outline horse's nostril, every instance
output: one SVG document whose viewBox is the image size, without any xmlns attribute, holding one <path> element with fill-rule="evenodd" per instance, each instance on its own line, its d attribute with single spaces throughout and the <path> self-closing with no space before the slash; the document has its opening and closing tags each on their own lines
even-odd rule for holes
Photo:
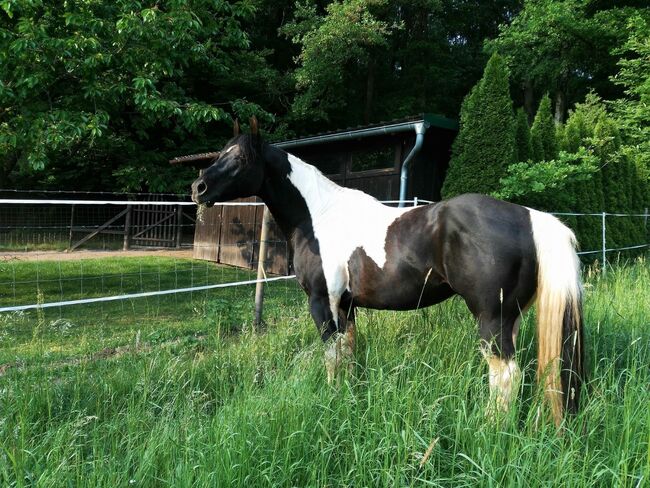
<svg viewBox="0 0 650 488">
<path fill-rule="evenodd" d="M 203 181 L 202 181 L 198 183 L 196 189 L 198 195 L 203 195 L 207 190 L 207 186 L 205 182 Z"/>
</svg>

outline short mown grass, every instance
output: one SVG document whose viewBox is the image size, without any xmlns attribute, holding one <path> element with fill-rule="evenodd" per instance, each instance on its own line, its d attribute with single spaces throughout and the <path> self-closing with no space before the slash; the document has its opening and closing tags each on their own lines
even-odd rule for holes
<svg viewBox="0 0 650 488">
<path fill-rule="evenodd" d="M 521 394 L 511 413 L 501 419 L 486 419 L 487 370 L 480 357 L 475 323 L 460 298 L 410 313 L 361 311 L 358 318 L 359 340 L 355 370 L 335 387 L 326 385 L 322 357 L 323 347 L 306 309 L 306 301 L 293 282 L 269 285 L 265 311 L 266 325 L 261 331 L 252 327 L 252 287 L 0 315 L 0 486 L 332 486 L 577 486 L 647 486 L 650 480 L 650 266 L 643 259 L 611 269 L 606 276 L 587 272 L 585 295 L 586 339 L 589 376 L 583 410 L 565 423 L 561 436 L 551 423 L 535 422 L 541 397 L 534 383 L 534 316 L 524 321 L 518 358 L 526 375 Z M 151 258 L 83 262 L 84 291 L 80 290 L 81 263 L 3 263 L 2 281 L 16 282 L 8 293 L 3 285 L 0 305 L 115 293 L 119 274 L 120 292 L 199 283 L 247 279 L 247 273 L 188 260 Z"/>
</svg>

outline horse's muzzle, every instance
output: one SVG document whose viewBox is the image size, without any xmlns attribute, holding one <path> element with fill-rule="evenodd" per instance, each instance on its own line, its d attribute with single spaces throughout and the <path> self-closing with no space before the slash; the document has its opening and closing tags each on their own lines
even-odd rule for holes
<svg viewBox="0 0 650 488">
<path fill-rule="evenodd" d="M 192 199 L 195 203 L 200 204 L 205 203 L 205 199 L 204 197 L 207 192 L 208 188 L 207 184 L 203 178 L 199 178 L 192 183 Z"/>
</svg>

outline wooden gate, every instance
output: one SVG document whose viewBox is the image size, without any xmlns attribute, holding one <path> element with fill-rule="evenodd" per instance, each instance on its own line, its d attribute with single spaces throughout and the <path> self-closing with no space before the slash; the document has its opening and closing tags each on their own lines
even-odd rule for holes
<svg viewBox="0 0 650 488">
<path fill-rule="evenodd" d="M 137 205 L 132 207 L 130 244 L 137 246 L 158 247 L 180 247 L 180 243 L 182 219 L 182 206 L 176 205 Z"/>
<path fill-rule="evenodd" d="M 193 226 L 193 216 L 183 211 L 183 206 L 178 204 L 160 205 L 151 205 L 139 203 L 122 207 L 117 207 L 101 205 L 97 206 L 78 206 L 72 205 L 70 212 L 69 251 L 74 250 L 97 236 L 107 234 L 116 236 L 123 241 L 122 248 L 126 250 L 133 246 L 140 247 L 169 247 L 177 248 L 181 247 L 183 236 L 183 222 L 191 222 Z M 75 237 L 78 233 L 84 233 L 83 238 Z M 157 197 L 156 201 L 162 201 L 162 197 Z M 100 221 L 97 217 L 103 217 Z"/>
<path fill-rule="evenodd" d="M 249 269 L 256 269 L 259 257 L 259 243 L 264 206 L 256 198 L 239 199 L 238 202 L 257 203 L 257 205 L 229 206 L 223 205 L 216 205 L 210 208 L 202 207 L 198 210 L 195 229 L 193 258 L 202 259 Z M 269 231 L 265 269 L 267 273 L 285 275 L 289 274 L 291 261 L 286 240 L 276 223 L 272 221 Z"/>
</svg>

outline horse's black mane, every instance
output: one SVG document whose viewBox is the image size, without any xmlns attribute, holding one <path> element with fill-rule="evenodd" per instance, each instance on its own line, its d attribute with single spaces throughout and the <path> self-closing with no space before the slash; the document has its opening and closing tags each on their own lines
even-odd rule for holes
<svg viewBox="0 0 650 488">
<path fill-rule="evenodd" d="M 251 161 L 255 161 L 259 155 L 262 147 L 262 141 L 260 135 L 246 134 L 241 134 L 229 140 L 225 147 L 227 148 L 235 144 L 239 145 L 240 149 L 245 160 L 249 162 Z"/>
</svg>

